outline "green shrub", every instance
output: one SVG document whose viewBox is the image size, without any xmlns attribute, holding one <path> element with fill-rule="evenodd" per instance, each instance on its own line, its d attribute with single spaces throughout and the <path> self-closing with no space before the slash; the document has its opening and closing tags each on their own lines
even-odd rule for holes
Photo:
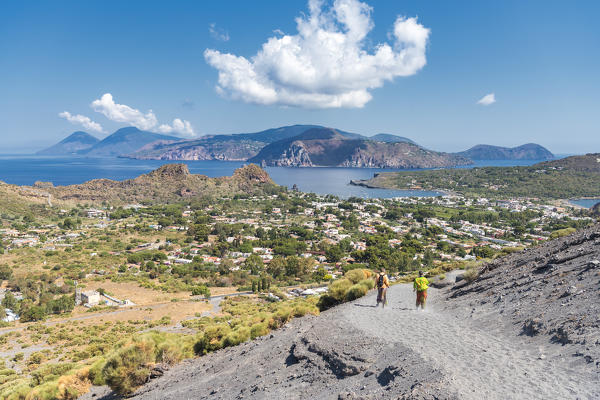
<svg viewBox="0 0 600 400">
<path fill-rule="evenodd" d="M 350 287 L 346 293 L 345 300 L 347 301 L 351 301 L 364 296 L 367 293 L 368 289 L 363 285 L 359 283 Z"/>
<path fill-rule="evenodd" d="M 477 268 L 470 268 L 466 270 L 467 271 L 463 274 L 463 278 L 464 278 L 466 282 L 470 283 L 474 281 L 478 278 L 479 274 L 479 272 Z"/>
<path fill-rule="evenodd" d="M 347 279 L 343 278 L 333 282 L 329 287 L 329 295 L 338 301 L 342 301 L 345 297 L 346 293 L 353 283 Z"/>
<path fill-rule="evenodd" d="M 261 322 L 256 324 L 252 325 L 250 332 L 251 339 L 254 339 L 258 337 L 267 335 L 269 333 L 269 329 L 266 323 Z"/>
<path fill-rule="evenodd" d="M 359 284 L 363 286 L 368 290 L 366 291 L 373 289 L 375 286 L 375 281 L 372 279 L 366 279 L 359 282 Z"/>
<path fill-rule="evenodd" d="M 225 347 L 230 347 L 238 345 L 250 339 L 251 335 L 251 329 L 246 327 L 242 327 L 230 333 L 224 338 L 223 345 Z"/>
<path fill-rule="evenodd" d="M 198 341 L 194 344 L 194 352 L 198 355 L 203 355 L 208 353 L 223 348 L 223 339 L 231 332 L 231 328 L 226 324 L 216 324 L 218 325 L 208 326 Z"/>
<path fill-rule="evenodd" d="M 293 316 L 293 311 L 291 307 L 283 306 L 277 310 L 269 323 L 269 327 L 272 329 L 278 329 L 290 320 Z"/>
<path fill-rule="evenodd" d="M 576 230 L 575 228 L 569 227 L 571 228 L 567 228 L 556 230 L 551 233 L 549 237 L 550 239 L 554 239 L 562 237 L 567 236 L 577 231 Z"/>
<path fill-rule="evenodd" d="M 94 386 L 101 386 L 106 384 L 103 374 L 103 369 L 106 363 L 106 361 L 103 357 L 94 362 L 91 366 L 89 370 L 89 378 L 91 382 Z"/>
<path fill-rule="evenodd" d="M 151 340 L 146 340 L 142 339 L 124 347 L 108 358 L 103 369 L 103 375 L 106 382 L 111 389 L 121 395 L 127 395 L 133 392 L 139 386 L 145 383 L 150 373 L 150 364 L 155 361 L 155 343 Z"/>
<path fill-rule="evenodd" d="M 363 280 L 367 279 L 372 275 L 371 272 L 365 269 L 355 269 L 348 271 L 344 276 L 344 278 L 349 280 L 354 284 L 355 284 Z"/>
<path fill-rule="evenodd" d="M 166 341 L 158 345 L 157 361 L 159 361 L 171 365 L 173 365 L 181 361 L 183 357 L 183 350 L 179 344 L 174 341 Z"/>
</svg>

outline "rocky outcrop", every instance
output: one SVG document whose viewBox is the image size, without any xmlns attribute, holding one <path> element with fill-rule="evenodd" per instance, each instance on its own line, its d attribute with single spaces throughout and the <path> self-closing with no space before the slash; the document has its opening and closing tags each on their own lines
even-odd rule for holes
<svg viewBox="0 0 600 400">
<path fill-rule="evenodd" d="M 166 203 L 175 202 L 199 196 L 231 196 L 237 194 L 260 194 L 267 190 L 272 191 L 276 186 L 267 173 L 256 165 L 249 165 L 236 170 L 231 177 L 210 178 L 203 175 L 191 174 L 186 164 L 169 164 L 134 179 L 122 181 L 116 181 L 105 179 L 94 180 L 78 185 L 50 187 L 45 190 L 59 201 L 87 201 L 96 202 L 109 201 L 113 204 L 134 203 L 144 202 L 149 203 Z"/>
</svg>

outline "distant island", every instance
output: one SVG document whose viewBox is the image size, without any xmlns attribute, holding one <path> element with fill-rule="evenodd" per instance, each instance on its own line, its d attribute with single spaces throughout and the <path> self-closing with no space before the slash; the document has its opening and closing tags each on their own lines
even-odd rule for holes
<svg viewBox="0 0 600 400">
<path fill-rule="evenodd" d="M 80 131 L 76 131 L 58 143 L 50 147 L 35 153 L 39 155 L 68 155 L 81 154 L 91 149 L 96 144 L 100 142 L 99 139 L 86 132 Z"/>
<path fill-rule="evenodd" d="M 338 167 L 411 169 L 416 168 L 442 168 L 473 164 L 473 160 L 515 160 L 525 159 L 548 160 L 555 158 L 553 154 L 539 144 L 527 144 L 512 148 L 484 145 L 479 145 L 460 153 L 447 153 L 426 149 L 407 137 L 384 133 L 368 136 L 316 125 L 292 125 L 257 132 L 222 135 L 209 135 L 194 139 L 187 139 L 145 131 L 132 127 L 121 128 L 101 141 L 86 132 L 76 132 L 55 145 L 36 153 L 40 155 L 68 155 L 98 157 L 117 157 L 154 160 L 194 160 L 249 161 L 265 166 L 309 167 L 323 166 Z"/>
<path fill-rule="evenodd" d="M 529 143 L 523 145 L 511 148 L 488 145 L 480 144 L 473 147 L 468 150 L 461 152 L 455 154 L 457 154 L 473 160 L 550 160 L 556 158 L 552 153 L 542 146 L 534 143 Z"/>
<path fill-rule="evenodd" d="M 471 160 L 460 156 L 428 150 L 416 144 L 402 140 L 392 141 L 386 136 L 387 141 L 378 141 L 362 137 L 348 137 L 333 129 L 327 128 L 313 128 L 300 135 L 272 143 L 264 147 L 255 157 L 251 158 L 249 162 L 270 166 L 310 167 L 318 166 L 388 168 L 420 168 L 445 167 L 470 164 Z"/>
<path fill-rule="evenodd" d="M 490 167 L 466 169 L 452 169 L 417 171 L 387 172 L 376 174 L 373 178 L 366 180 L 353 180 L 350 184 L 372 188 L 401 189 L 438 190 L 473 196 L 493 198 L 523 197 L 553 199 L 563 199 L 585 197 L 600 197 L 600 153 L 577 156 L 573 156 L 562 159 L 542 162 L 532 166 L 522 167 Z"/>
</svg>

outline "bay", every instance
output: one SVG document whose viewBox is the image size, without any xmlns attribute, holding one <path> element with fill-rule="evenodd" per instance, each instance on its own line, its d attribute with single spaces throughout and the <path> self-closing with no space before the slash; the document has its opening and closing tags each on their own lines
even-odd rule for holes
<svg viewBox="0 0 600 400">
<path fill-rule="evenodd" d="M 596 198 L 592 199 L 574 199 L 570 200 L 570 203 L 586 208 L 591 208 L 595 205 L 599 203 L 600 203 L 600 198 Z"/>
<path fill-rule="evenodd" d="M 32 185 L 37 181 L 51 182 L 55 185 L 65 185 L 78 184 L 94 179 L 124 180 L 134 178 L 169 163 L 183 163 L 187 165 L 191 173 L 206 175 L 210 177 L 231 176 L 234 170 L 244 165 L 244 162 L 219 161 L 187 161 L 139 160 L 120 158 L 59 157 L 14 155 L 0 155 L 0 181 L 20 185 Z M 431 197 L 443 194 L 435 191 L 372 189 L 350 185 L 350 180 L 371 178 L 376 173 L 401 170 L 395 169 L 353 168 L 331 168 L 327 167 L 307 168 L 267 167 L 266 170 L 276 183 L 290 188 L 295 184 L 302 191 L 325 195 L 330 194 L 345 198 L 353 196 L 365 198 L 420 197 Z M 478 160 L 476 163 L 466 167 L 533 165 L 542 160 Z"/>
</svg>

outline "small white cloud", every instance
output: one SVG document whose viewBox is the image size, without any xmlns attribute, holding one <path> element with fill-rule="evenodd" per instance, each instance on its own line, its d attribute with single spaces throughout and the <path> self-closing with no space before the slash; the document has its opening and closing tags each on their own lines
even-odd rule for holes
<svg viewBox="0 0 600 400">
<path fill-rule="evenodd" d="M 371 16 L 372 7 L 358 0 L 335 0 L 330 8 L 326 9 L 322 0 L 308 0 L 309 15 L 296 18 L 298 34 L 286 35 L 279 31 L 265 42 L 255 56 L 247 58 L 210 49 L 204 51 L 206 62 L 218 70 L 217 94 L 248 102 L 267 105 L 272 104 L 313 108 L 363 107 L 372 97 L 370 91 L 396 78 L 415 74 L 426 65 L 426 49 L 430 30 L 417 22 L 417 18 L 397 17 L 393 27 L 392 44 L 380 43 L 370 53 L 364 40 L 374 26 Z"/>
<path fill-rule="evenodd" d="M 222 29 L 217 27 L 215 23 L 211 23 L 209 26 L 209 31 L 212 38 L 221 41 L 229 41 L 230 38 L 228 32 Z"/>
<path fill-rule="evenodd" d="M 192 137 L 196 136 L 193 128 L 190 122 L 179 118 L 175 118 L 172 124 L 163 124 L 159 125 L 157 118 L 151 109 L 145 113 L 126 105 L 114 103 L 113 97 L 110 93 L 106 93 L 99 99 L 92 101 L 91 106 L 96 112 L 100 112 L 112 121 L 125 123 L 136 127 L 142 130 L 146 130 L 150 131 L 154 129 L 159 132 L 163 133 L 178 134 L 182 136 Z"/>
<path fill-rule="evenodd" d="M 162 133 L 168 134 L 172 133 L 176 133 L 182 136 L 191 137 L 195 137 L 196 134 L 190 122 L 186 120 L 182 120 L 176 117 L 171 125 L 165 124 L 160 125 L 157 130 Z"/>
<path fill-rule="evenodd" d="M 99 99 L 95 100 L 90 104 L 93 110 L 101 113 L 111 120 L 117 122 L 122 122 L 136 127 L 142 130 L 149 130 L 156 126 L 158 122 L 156 117 L 151 109 L 145 114 L 138 110 L 122 104 L 118 104 L 114 102 L 113 97 L 110 93 L 106 93 Z"/>
<path fill-rule="evenodd" d="M 488 106 L 496 102 L 495 95 L 494 93 L 491 93 L 484 96 L 479 100 L 478 100 L 477 104 L 479 104 L 484 106 Z"/>
<path fill-rule="evenodd" d="M 89 117 L 79 114 L 73 115 L 67 111 L 59 113 L 59 117 L 63 118 L 74 124 L 83 126 L 87 130 L 99 133 L 104 133 L 104 129 L 99 123 L 92 121 Z"/>
</svg>

